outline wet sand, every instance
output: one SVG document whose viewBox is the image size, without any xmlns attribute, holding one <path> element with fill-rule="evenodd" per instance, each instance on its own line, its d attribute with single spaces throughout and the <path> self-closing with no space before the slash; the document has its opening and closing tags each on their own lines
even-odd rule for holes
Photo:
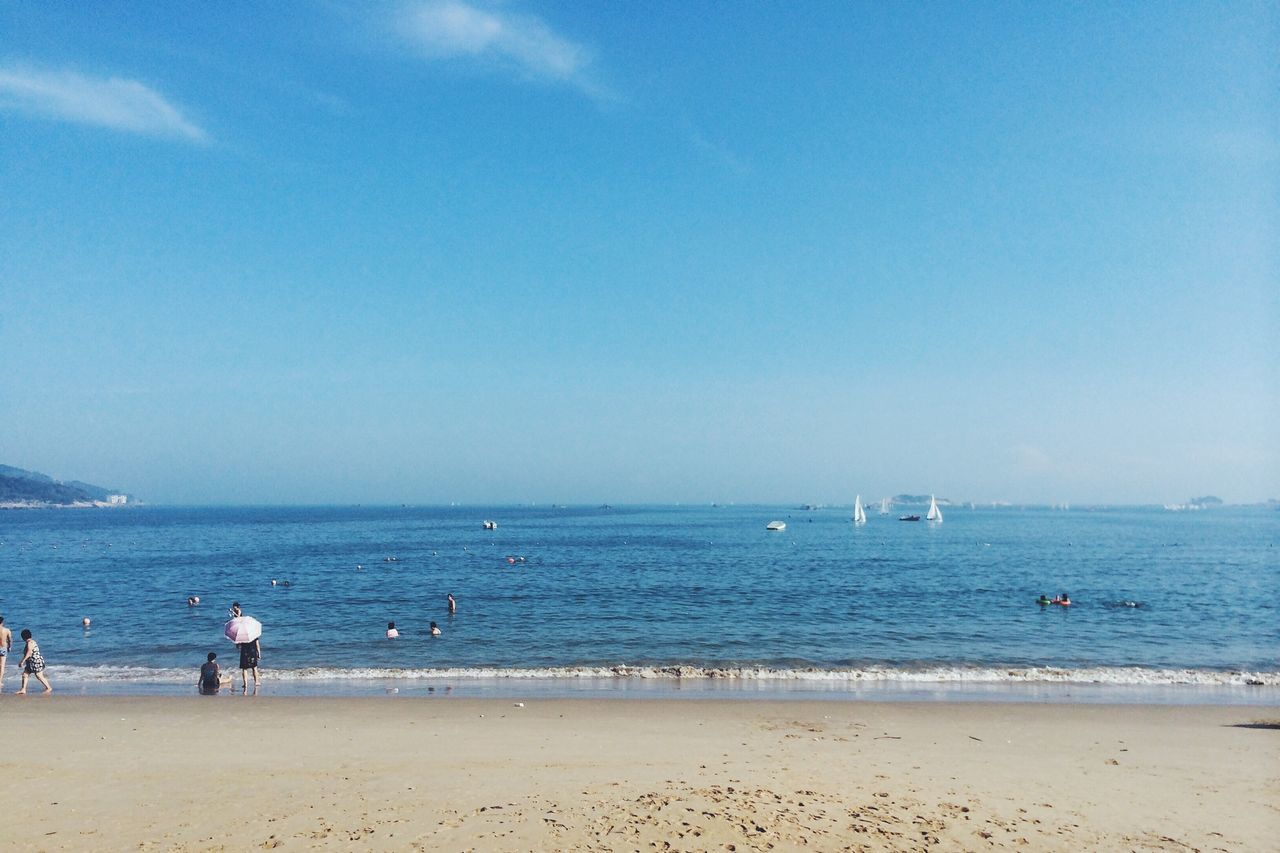
<svg viewBox="0 0 1280 853">
<path fill-rule="evenodd" d="M 0 831 L 8 850 L 249 850 L 253 849 L 516 850 L 810 850 L 1025 849 L 1275 850 L 1280 831 L 1280 716 L 1271 708 L 1011 704 L 589 699 L 515 702 L 509 699 L 14 696 L 0 695 L 5 748 L 0 763 L 0 797 L 8 807 Z"/>
</svg>

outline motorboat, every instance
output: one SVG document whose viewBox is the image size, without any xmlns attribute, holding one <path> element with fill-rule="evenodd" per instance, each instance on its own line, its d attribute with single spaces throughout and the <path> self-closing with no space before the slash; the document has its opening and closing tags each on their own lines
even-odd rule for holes
<svg viewBox="0 0 1280 853">
<path fill-rule="evenodd" d="M 766 530 L 775 532 L 784 531 L 786 528 L 786 523 L 782 521 L 772 521 L 766 525 Z"/>
<path fill-rule="evenodd" d="M 917 522 L 921 520 L 921 517 L 918 515 L 905 515 L 899 517 L 899 521 L 910 522 Z"/>
</svg>

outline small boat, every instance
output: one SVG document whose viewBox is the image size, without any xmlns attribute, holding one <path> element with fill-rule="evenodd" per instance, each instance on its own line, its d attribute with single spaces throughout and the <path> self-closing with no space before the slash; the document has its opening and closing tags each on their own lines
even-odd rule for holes
<svg viewBox="0 0 1280 853">
<path fill-rule="evenodd" d="M 858 495 L 855 499 L 855 503 L 853 513 L 853 522 L 860 525 L 865 524 L 867 520 L 864 508 Z"/>
<path fill-rule="evenodd" d="M 943 515 L 937 504 L 935 497 L 931 495 L 930 507 L 926 519 L 931 522 L 937 522 L 939 523 L 943 521 Z"/>
<path fill-rule="evenodd" d="M 786 530 L 786 523 L 782 521 L 772 521 L 766 525 L 766 530 L 776 532 Z"/>
<path fill-rule="evenodd" d="M 899 521 L 910 522 L 917 522 L 921 520 L 921 517 L 918 515 L 906 515 L 899 517 Z"/>
<path fill-rule="evenodd" d="M 497 522 L 490 520 L 484 520 L 483 523 L 483 529 L 488 530 L 496 530 L 498 526 Z"/>
</svg>

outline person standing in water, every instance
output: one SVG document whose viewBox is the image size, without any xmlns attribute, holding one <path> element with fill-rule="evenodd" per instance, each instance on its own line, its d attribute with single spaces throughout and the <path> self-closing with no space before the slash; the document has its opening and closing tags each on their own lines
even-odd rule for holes
<svg viewBox="0 0 1280 853">
<path fill-rule="evenodd" d="M 20 663 L 22 667 L 21 686 L 16 695 L 24 695 L 27 691 L 28 677 L 33 674 L 44 687 L 45 694 L 51 692 L 52 688 L 44 674 L 45 662 L 40 650 L 29 629 L 24 629 L 20 634 L 25 643 L 25 651 Z"/>
<path fill-rule="evenodd" d="M 447 607 L 449 615 L 454 615 L 456 612 L 456 602 L 451 592 L 447 594 Z"/>
<path fill-rule="evenodd" d="M 4 617 L 0 614 L 0 689 L 3 689 L 4 678 L 7 658 L 12 646 L 12 631 L 4 625 Z"/>
<path fill-rule="evenodd" d="M 252 671 L 253 683 L 255 692 L 259 685 L 259 674 L 258 670 L 261 654 L 260 638 L 248 642 L 237 644 L 240 654 L 240 667 L 242 671 L 242 688 L 247 691 L 248 687 L 248 673 Z"/>
<path fill-rule="evenodd" d="M 248 673 L 252 671 L 255 692 L 259 685 L 259 675 L 258 668 L 261 656 L 260 638 L 251 641 L 237 644 L 240 655 L 240 666 L 242 673 L 242 688 L 246 693 L 248 689 Z M 238 602 L 233 602 L 229 612 L 230 616 L 234 619 L 244 615 Z"/>
</svg>

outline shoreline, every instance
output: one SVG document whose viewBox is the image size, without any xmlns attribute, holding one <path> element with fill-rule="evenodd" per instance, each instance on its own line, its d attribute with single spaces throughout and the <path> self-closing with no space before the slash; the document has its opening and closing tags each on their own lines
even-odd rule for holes
<svg viewBox="0 0 1280 853">
<path fill-rule="evenodd" d="M 536 698 L 622 701 L 719 700 L 736 702 L 913 703 L 958 703 L 1128 705 L 1280 708 L 1280 686 L 1174 684 L 1107 684 L 1080 682 L 927 682 L 907 681 L 819 682 L 788 680 L 771 681 L 706 678 L 476 677 L 472 676 L 386 677 L 348 676 L 282 677 L 265 669 L 259 694 L 264 697 L 317 698 L 414 697 L 453 696 L 479 699 Z M 58 694 L 88 697 L 188 696 L 194 692 L 195 670 L 178 677 L 147 679 L 95 679 L 58 677 L 58 670 L 50 670 Z M 240 694 L 240 670 L 230 667 L 234 689 L 221 692 Z M 8 676 L 0 700 L 17 688 Z"/>
<path fill-rule="evenodd" d="M 261 696 L 245 701 L 168 697 L 76 697 L 57 694 L 2 703 L 7 727 L 38 748 L 7 751 L 0 769 L 0 794 L 36 810 L 5 828 L 12 849 L 239 849 L 283 847 L 409 849 L 649 849 L 667 842 L 680 849 L 915 849 L 936 844 L 946 848 L 1267 849 L 1280 822 L 1273 794 L 1280 750 L 1280 715 L 1254 708 L 1052 704 L 671 700 L 637 702 L 452 698 L 446 701 Z"/>
</svg>

